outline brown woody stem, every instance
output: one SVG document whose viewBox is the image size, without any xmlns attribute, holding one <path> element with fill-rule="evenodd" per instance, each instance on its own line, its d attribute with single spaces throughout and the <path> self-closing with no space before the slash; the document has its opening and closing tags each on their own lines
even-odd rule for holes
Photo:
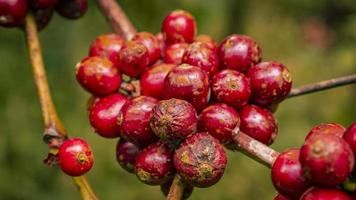
<svg viewBox="0 0 356 200">
<path fill-rule="evenodd" d="M 167 196 L 167 200 L 181 200 L 185 186 L 185 183 L 181 176 L 178 174 L 176 174 L 173 181 L 168 195 Z"/>
<path fill-rule="evenodd" d="M 32 66 L 34 79 L 37 87 L 39 99 L 41 106 L 42 113 L 44 120 L 45 129 L 44 134 L 44 140 L 48 143 L 50 150 L 50 154 L 54 156 L 57 154 L 59 147 L 62 143 L 67 137 L 66 131 L 61 121 L 58 116 L 53 102 L 51 97 L 43 61 L 39 39 L 36 24 L 33 17 L 30 13 L 26 18 L 25 28 L 25 32 L 27 41 L 29 54 Z M 97 198 L 86 179 L 83 175 L 80 177 L 75 177 L 73 178 L 76 185 L 79 189 L 83 200 L 97 200 Z"/>
</svg>

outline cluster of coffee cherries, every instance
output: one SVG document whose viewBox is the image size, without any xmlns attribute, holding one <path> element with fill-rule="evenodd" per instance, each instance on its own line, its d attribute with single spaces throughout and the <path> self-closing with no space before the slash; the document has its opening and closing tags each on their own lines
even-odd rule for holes
<svg viewBox="0 0 356 200">
<path fill-rule="evenodd" d="M 227 158 L 224 146 L 233 150 L 233 130 L 242 131 L 262 143 L 269 145 L 273 142 L 277 134 L 277 122 L 271 111 L 290 93 L 292 81 L 290 73 L 284 65 L 275 61 L 261 61 L 262 54 L 260 46 L 249 36 L 234 34 L 227 37 L 219 45 L 208 35 L 196 35 L 196 23 L 194 18 L 189 12 L 177 10 L 168 14 L 163 21 L 161 32 L 156 35 L 146 32 L 138 32 L 128 41 L 124 41 L 119 35 L 113 34 L 100 35 L 90 46 L 89 55 L 76 65 L 76 78 L 80 85 L 92 95 L 88 103 L 89 121 L 96 133 L 105 138 L 119 138 L 116 150 L 117 160 L 121 167 L 137 176 L 140 181 L 150 185 L 161 185 L 162 191 L 167 195 L 174 173 L 180 174 L 188 184 L 185 191 L 185 199 L 192 191 L 193 187 L 208 187 L 216 183 L 223 175 L 227 162 Z M 140 80 L 140 96 L 133 97 L 122 92 L 122 85 L 128 85 L 128 79 Z"/>
<path fill-rule="evenodd" d="M 40 30 L 47 26 L 53 16 L 54 10 L 62 16 L 69 19 L 75 19 L 79 18 L 85 14 L 87 10 L 88 4 L 87 0 L 0 0 L 0 26 L 9 27 L 18 27 L 22 25 L 27 14 L 30 9 L 33 12 L 37 25 Z"/>
<path fill-rule="evenodd" d="M 351 187 L 346 187 L 356 175 L 356 169 L 354 163 L 356 152 L 356 123 L 354 123 L 347 129 L 341 125 L 336 123 L 325 123 L 313 127 L 306 137 L 303 145 L 299 148 L 292 148 L 284 151 L 278 156 L 273 165 L 271 175 L 273 184 L 279 193 L 274 200 L 349 200 L 356 199 L 356 188 L 351 188 L 351 192 L 344 189 Z"/>
</svg>

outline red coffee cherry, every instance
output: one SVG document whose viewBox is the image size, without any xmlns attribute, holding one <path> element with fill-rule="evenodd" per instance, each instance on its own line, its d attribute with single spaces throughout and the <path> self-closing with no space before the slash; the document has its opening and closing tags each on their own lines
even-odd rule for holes
<svg viewBox="0 0 356 200">
<path fill-rule="evenodd" d="M 142 44 L 148 49 L 149 57 L 149 62 L 151 65 L 155 63 L 160 57 L 161 52 L 160 45 L 160 44 L 157 38 L 152 34 L 148 32 L 139 32 L 138 34 L 137 32 L 131 40 Z"/>
<path fill-rule="evenodd" d="M 219 61 L 216 53 L 212 47 L 207 43 L 197 42 L 193 42 L 195 43 L 190 44 L 183 55 L 182 62 L 185 63 L 195 66 L 199 67 L 208 74 L 209 78 L 210 77 L 217 73 L 219 66 Z"/>
<path fill-rule="evenodd" d="M 278 103 L 285 99 L 289 93 L 291 89 L 292 83 L 292 78 L 290 73 L 286 67 L 282 64 L 274 61 L 267 62 L 263 62 L 251 67 L 248 71 L 246 76 L 250 78 L 251 88 L 252 92 L 251 101 L 260 106 L 266 107 L 274 103 Z"/>
<path fill-rule="evenodd" d="M 146 147 L 137 155 L 135 165 L 135 172 L 138 179 L 144 183 L 151 185 L 158 185 L 162 184 L 168 180 L 171 179 L 174 174 L 173 155 L 173 149 L 169 145 L 162 142 L 157 142 Z"/>
<path fill-rule="evenodd" d="M 43 30 L 49 23 L 53 16 L 54 10 L 54 8 L 52 7 L 47 7 L 49 8 L 37 9 L 33 10 L 33 14 L 36 22 L 37 28 L 39 30 Z"/>
<path fill-rule="evenodd" d="M 354 156 L 356 156 L 356 123 L 354 123 L 350 125 L 345 133 L 344 132 L 343 138 L 349 145 L 351 148 L 353 152 Z M 353 169 L 353 174 L 356 175 L 356 164 Z"/>
<path fill-rule="evenodd" d="M 274 200 L 292 200 L 292 199 L 287 197 L 283 195 L 278 193 L 274 198 Z"/>
<path fill-rule="evenodd" d="M 206 73 L 204 72 L 198 67 L 186 64 L 183 64 L 176 67 L 169 73 L 164 82 L 163 91 L 162 96 L 163 94 L 163 99 L 167 99 L 174 98 L 186 100 L 192 104 L 198 112 L 205 108 L 209 100 L 210 96 L 210 90 L 209 79 Z"/>
<path fill-rule="evenodd" d="M 144 146 L 154 142 L 158 140 L 158 139 L 152 131 L 150 127 L 150 116 L 153 108 L 158 102 L 158 100 L 154 98 L 145 96 L 140 96 L 132 99 L 125 103 L 125 104 L 122 108 L 120 113 L 118 117 L 118 124 L 121 130 L 121 137 L 128 141 L 140 146 Z"/>
<path fill-rule="evenodd" d="M 342 125 L 335 123 L 323 123 L 318 125 L 314 127 L 313 127 L 306 137 L 305 140 L 307 140 L 311 137 L 321 133 L 324 134 L 332 134 L 341 137 L 343 136 L 346 130 Z"/>
<path fill-rule="evenodd" d="M 243 107 L 239 112 L 241 123 L 240 130 L 245 133 L 264 144 L 268 145 L 272 144 L 277 135 L 278 131 L 277 121 L 272 114 L 267 110 L 254 105 L 247 105 Z"/>
<path fill-rule="evenodd" d="M 0 26 L 9 27 L 15 27 L 21 25 L 25 18 L 28 10 L 27 0 L 10 0 L 12 1 L 6 0 L 0 0 Z"/>
<path fill-rule="evenodd" d="M 162 94 L 164 81 L 169 72 L 177 65 L 171 64 L 167 64 L 163 63 L 154 66 L 145 71 L 141 77 L 140 82 L 142 94 L 146 96 L 150 96 L 155 98 L 160 99 Z"/>
<path fill-rule="evenodd" d="M 185 184 L 185 185 L 181 199 L 181 200 L 185 200 L 189 198 L 191 195 L 194 189 L 194 187 L 193 186 L 189 184 Z M 169 194 L 169 193 L 171 185 L 172 185 L 173 179 L 171 179 L 169 180 L 164 183 L 160 185 L 161 190 L 165 197 L 166 196 Z"/>
<path fill-rule="evenodd" d="M 93 156 L 92 151 L 89 145 L 83 140 L 79 138 L 72 138 L 63 142 L 59 149 L 58 156 L 59 160 L 59 164 L 63 172 L 70 176 L 80 176 L 84 174 L 90 170 L 92 168 L 93 164 Z"/>
<path fill-rule="evenodd" d="M 206 131 L 201 133 L 193 134 L 187 137 L 179 146 L 176 150 L 174 156 L 174 164 L 177 171 L 188 183 L 196 187 L 208 187 L 213 185 L 220 180 L 224 172 L 227 162 L 227 157 L 224 148 L 219 141 L 210 135 Z"/>
<path fill-rule="evenodd" d="M 162 24 L 162 32 L 166 43 L 169 44 L 179 43 L 184 42 L 189 43 L 193 42 L 196 32 L 196 23 L 194 18 L 189 12 L 181 10 L 177 10 L 168 14 L 165 18 Z"/>
<path fill-rule="evenodd" d="M 146 69 L 148 66 L 150 61 L 148 49 L 142 44 L 134 41 L 130 41 L 125 44 L 125 45 L 121 50 L 119 54 L 119 67 L 122 72 L 128 75 L 133 77 L 137 77 L 141 75 Z"/>
<path fill-rule="evenodd" d="M 300 149 L 293 149 L 289 149 L 281 153 L 277 158 L 272 166 L 271 175 L 274 186 L 279 193 L 297 199 L 311 186 L 303 176 L 303 171 L 299 159 Z"/>
<path fill-rule="evenodd" d="M 300 154 L 300 161 L 302 165 L 304 172 L 305 177 L 310 181 L 316 184 L 323 186 L 335 186 L 345 181 L 352 170 L 354 165 L 354 157 L 351 149 L 349 145 L 341 138 L 335 135 L 331 134 L 319 134 L 312 137 L 305 142 L 301 149 Z"/>
<path fill-rule="evenodd" d="M 77 19 L 81 17 L 86 13 L 88 8 L 88 4 L 87 0 L 59 0 L 57 4 L 56 5 L 56 11 L 63 17 L 70 19 Z"/>
<path fill-rule="evenodd" d="M 125 40 L 120 36 L 116 34 L 112 33 L 108 34 L 106 34 L 98 36 L 95 40 L 91 43 L 89 51 L 89 56 L 97 56 L 108 59 L 112 62 L 114 66 L 118 68 L 119 62 L 119 53 L 125 43 Z"/>
<path fill-rule="evenodd" d="M 42 9 L 51 8 L 55 6 L 57 2 L 57 0 L 30 0 L 29 3 L 32 8 L 37 9 Z"/>
<path fill-rule="evenodd" d="M 87 111 L 90 112 L 90 111 L 92 107 L 96 102 L 100 100 L 100 97 L 92 96 L 88 98 L 86 106 Z"/>
<path fill-rule="evenodd" d="M 344 192 L 341 190 L 330 188 L 320 188 L 314 187 L 306 192 L 301 198 L 300 200 L 352 200 L 352 198 Z"/>
<path fill-rule="evenodd" d="M 119 89 L 121 82 L 121 76 L 117 68 L 114 67 L 112 62 L 106 59 L 98 57 L 87 57 L 80 62 L 76 66 L 76 76 L 77 80 L 83 88 L 94 95 L 101 96 L 110 94 L 115 92 Z"/>
<path fill-rule="evenodd" d="M 126 102 L 127 98 L 123 95 L 116 93 L 99 99 L 98 101 L 94 103 L 90 109 L 89 114 L 89 118 L 91 126 L 93 127 L 96 133 L 103 137 L 108 138 L 114 138 L 119 137 L 120 132 L 120 128 L 117 122 L 117 118 L 123 106 Z"/>
<path fill-rule="evenodd" d="M 197 126 L 197 114 L 193 106 L 189 102 L 182 100 L 173 98 L 168 100 L 162 100 L 153 108 L 150 121 L 150 126 L 153 131 L 160 139 L 165 140 L 174 141 L 178 141 L 183 139 L 189 135 L 196 132 Z"/>
<path fill-rule="evenodd" d="M 116 147 L 116 157 L 117 161 L 121 167 L 125 170 L 130 173 L 134 173 L 134 167 L 136 159 L 137 156 L 140 151 L 140 148 L 136 145 L 132 143 L 128 142 L 123 139 L 119 139 L 119 140 Z"/>
<path fill-rule="evenodd" d="M 202 42 L 208 44 L 216 53 L 218 49 L 218 46 L 214 39 L 211 36 L 203 34 L 198 35 L 195 39 L 195 42 Z"/>
<path fill-rule="evenodd" d="M 218 53 L 221 64 L 230 69 L 233 69 L 242 72 L 248 71 L 248 68 L 256 64 L 261 61 L 262 55 L 261 49 L 257 43 L 251 37 L 247 36 L 234 34 L 227 37 L 219 46 Z"/>
<path fill-rule="evenodd" d="M 190 44 L 184 43 L 177 43 L 172 45 L 171 45 L 167 47 L 164 51 L 164 53 L 163 58 L 165 63 L 176 64 L 182 64 L 182 62 L 183 56 L 185 52 L 189 45 Z"/>
<path fill-rule="evenodd" d="M 247 104 L 251 94 L 250 83 L 247 77 L 243 74 L 239 72 L 234 70 L 227 69 L 219 72 L 215 74 L 212 80 L 212 92 L 214 100 L 220 102 L 225 103 L 238 109 Z"/>
<path fill-rule="evenodd" d="M 200 113 L 198 123 L 198 131 L 203 132 L 207 132 L 214 137 L 224 144 L 229 144 L 232 140 L 232 130 L 236 127 L 240 127 L 240 119 L 238 113 L 231 107 L 225 104 L 221 103 L 216 103 L 206 108 Z"/>
</svg>

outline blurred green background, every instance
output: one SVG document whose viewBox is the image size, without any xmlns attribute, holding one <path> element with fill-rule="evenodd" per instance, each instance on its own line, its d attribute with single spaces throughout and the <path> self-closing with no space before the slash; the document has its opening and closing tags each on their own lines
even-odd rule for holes
<svg viewBox="0 0 356 200">
<path fill-rule="evenodd" d="M 264 60 L 277 60 L 287 65 L 293 75 L 295 86 L 344 75 L 356 72 L 356 5 L 354 0 L 322 1 L 296 0 L 271 0 L 267 1 L 251 0 L 177 0 L 173 1 L 159 0 L 121 0 L 120 3 L 137 28 L 155 33 L 159 31 L 161 21 L 169 11 L 179 8 L 192 12 L 198 23 L 198 32 L 209 34 L 219 42 L 228 35 L 234 33 L 246 34 L 255 38 L 262 47 Z M 50 168 L 42 164 L 42 160 L 48 151 L 47 147 L 41 140 L 43 127 L 37 93 L 32 76 L 23 33 L 19 30 L 0 28 L 0 162 L 0 199 L 9 200 L 25 199 L 30 200 L 56 199 L 60 200 L 79 199 L 79 195 L 71 179 L 55 168 Z M 148 186 L 140 183 L 135 176 L 128 174 L 117 165 L 115 158 L 115 146 L 117 141 L 104 139 L 94 134 L 89 125 L 85 108 L 88 94 L 82 90 L 75 80 L 74 65 L 86 55 L 90 43 L 97 35 L 112 31 L 96 6 L 95 1 L 91 1 L 89 10 L 85 17 L 76 21 L 66 20 L 56 15 L 50 24 L 40 35 L 50 85 L 53 97 L 59 113 L 70 135 L 85 138 L 92 146 L 95 156 L 95 166 L 87 175 L 98 196 L 103 200 L 114 199 L 163 199 L 158 187 Z M 356 119 L 356 86 L 348 86 L 319 93 L 287 100 L 281 104 L 276 114 L 279 124 L 279 136 L 272 146 L 279 151 L 287 148 L 300 146 L 305 135 L 312 126 L 322 122 L 337 122 L 347 126 Z M 229 153 L 229 164 L 222 180 L 217 184 L 207 189 L 196 189 L 191 199 L 219 199 L 224 200 L 235 199 L 248 200 L 273 199 L 275 192 L 271 183 L 269 169 L 259 164 L 240 153 Z"/>
</svg>

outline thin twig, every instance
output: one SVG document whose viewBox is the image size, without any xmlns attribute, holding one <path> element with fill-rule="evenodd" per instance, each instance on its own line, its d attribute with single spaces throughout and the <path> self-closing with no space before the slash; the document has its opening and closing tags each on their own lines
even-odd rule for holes
<svg viewBox="0 0 356 200">
<path fill-rule="evenodd" d="M 166 199 L 169 200 L 181 200 L 185 186 L 185 183 L 181 176 L 178 174 L 176 174 L 173 181 L 170 189 L 169 194 L 168 194 Z"/>
</svg>

